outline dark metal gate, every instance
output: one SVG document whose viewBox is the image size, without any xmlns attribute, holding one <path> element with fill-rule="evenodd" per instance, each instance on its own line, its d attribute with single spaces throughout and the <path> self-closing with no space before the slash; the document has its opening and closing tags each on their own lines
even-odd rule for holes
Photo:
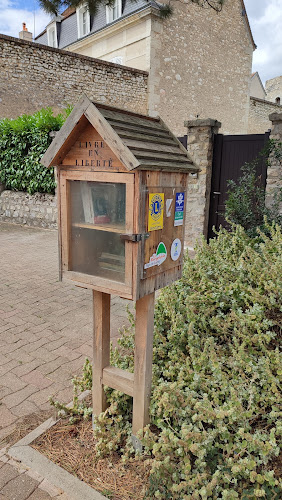
<svg viewBox="0 0 282 500">
<path fill-rule="evenodd" d="M 208 236 L 209 239 L 215 236 L 211 228 L 215 227 L 217 231 L 220 226 L 227 227 L 227 224 L 224 218 L 225 204 L 228 188 L 228 180 L 232 180 L 237 181 L 241 175 L 241 167 L 246 163 L 255 160 L 264 148 L 269 138 L 269 132 L 262 134 L 225 136 L 221 134 L 215 135 L 212 176 Z M 261 186 L 265 188 L 267 171 L 266 159 L 261 156 L 257 166 L 257 175 Z"/>
</svg>

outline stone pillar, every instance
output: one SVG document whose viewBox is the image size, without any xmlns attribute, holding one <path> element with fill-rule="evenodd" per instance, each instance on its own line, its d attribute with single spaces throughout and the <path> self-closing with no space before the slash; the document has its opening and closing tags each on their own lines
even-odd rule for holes
<svg viewBox="0 0 282 500">
<path fill-rule="evenodd" d="M 214 135 L 218 133 L 221 123 L 214 119 L 199 119 L 186 121 L 185 125 L 188 129 L 188 139 L 187 148 L 189 153 L 201 170 L 198 174 L 190 174 L 187 195 L 186 227 L 185 228 L 185 245 L 189 248 L 193 248 L 196 242 L 203 235 L 207 239 L 210 200 L 211 182 L 212 171 Z"/>
<path fill-rule="evenodd" d="M 270 155 L 268 168 L 267 173 L 266 195 L 265 202 L 267 207 L 271 206 L 273 202 L 273 195 L 276 190 L 282 187 L 282 163 L 281 159 L 275 158 L 275 155 Z M 278 142 L 282 143 L 282 113 L 273 113 L 269 115 L 269 118 L 272 123 L 272 128 L 270 138 Z M 280 146 L 280 147 L 282 151 L 282 147 Z"/>
<path fill-rule="evenodd" d="M 4 184 L 0 182 L 0 196 L 1 194 L 5 189 L 5 185 Z"/>
</svg>

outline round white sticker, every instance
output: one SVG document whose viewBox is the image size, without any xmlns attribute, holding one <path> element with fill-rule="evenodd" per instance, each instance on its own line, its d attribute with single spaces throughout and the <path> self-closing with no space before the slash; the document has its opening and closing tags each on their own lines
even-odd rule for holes
<svg viewBox="0 0 282 500">
<path fill-rule="evenodd" d="M 173 261 L 179 260 L 178 259 L 181 253 L 181 247 L 182 247 L 180 239 L 178 239 L 178 238 L 174 240 L 171 246 L 171 257 Z"/>
</svg>

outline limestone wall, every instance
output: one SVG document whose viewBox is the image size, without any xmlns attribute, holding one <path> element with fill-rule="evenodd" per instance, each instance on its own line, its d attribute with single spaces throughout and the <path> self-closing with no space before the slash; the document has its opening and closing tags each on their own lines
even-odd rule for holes
<svg viewBox="0 0 282 500">
<path fill-rule="evenodd" d="M 57 204 L 56 197 L 52 195 L 39 193 L 32 195 L 22 192 L 16 192 L 7 190 L 0 193 L 0 221 L 22 224 L 46 228 L 57 228 Z"/>
<path fill-rule="evenodd" d="M 277 112 L 282 112 L 282 106 L 268 101 L 252 97 L 250 98 L 249 117 L 248 134 L 259 134 L 264 133 L 272 127 L 272 123 L 269 119 L 269 114 Z"/>
<path fill-rule="evenodd" d="M 83 92 L 93 100 L 141 113 L 147 113 L 147 84 L 148 74 L 144 71 L 134 69 L 49 47 L 0 34 L 0 119 L 5 117 L 13 118 L 25 113 L 30 114 L 44 107 L 51 106 L 56 111 L 68 104 L 75 104 Z"/>
<path fill-rule="evenodd" d="M 282 76 L 277 77 L 266 81 L 265 87 L 267 95 L 267 99 L 270 101 L 275 102 L 276 97 L 280 97 L 282 104 Z"/>
<path fill-rule="evenodd" d="M 267 173 L 266 198 L 266 206 L 269 207 L 271 206 L 274 200 L 274 194 L 278 189 L 282 189 L 282 168 L 281 159 L 274 156 L 276 155 L 271 155 L 269 159 L 270 160 Z M 278 113 L 274 113 L 269 116 L 272 124 L 272 128 L 270 138 L 275 140 L 278 143 L 282 144 L 282 112 Z M 282 212 L 282 204 L 281 206 L 281 214 Z"/>
<path fill-rule="evenodd" d="M 188 183 L 187 198 L 185 232 L 185 246 L 189 248 L 193 248 L 203 235 L 207 239 L 208 231 L 209 213 L 213 155 L 214 135 L 218 133 L 221 123 L 216 120 L 210 119 L 199 119 L 185 122 L 187 129 L 188 150 L 193 159 L 201 170 L 198 174 L 190 174 Z"/>
<path fill-rule="evenodd" d="M 223 9 L 219 14 L 211 9 L 203 9 L 194 3 L 172 0 L 173 13 L 169 18 L 164 20 L 154 17 L 152 24 L 151 59 L 151 67 L 149 81 L 149 109 L 151 114 L 159 114 L 178 136 L 185 134 L 184 120 L 216 116 L 222 124 L 222 131 L 226 134 L 247 134 L 248 122 L 249 94 L 252 58 L 254 47 L 246 19 L 242 14 L 242 2 L 238 0 L 226 0 Z"/>
</svg>

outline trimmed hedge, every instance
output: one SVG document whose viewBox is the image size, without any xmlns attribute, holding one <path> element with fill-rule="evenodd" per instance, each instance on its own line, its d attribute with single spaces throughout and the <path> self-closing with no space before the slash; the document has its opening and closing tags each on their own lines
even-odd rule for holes
<svg viewBox="0 0 282 500">
<path fill-rule="evenodd" d="M 55 190 L 55 185 L 54 172 L 53 168 L 47 169 L 39 162 L 52 140 L 49 135 L 50 131 L 56 131 L 60 129 L 70 111 L 69 107 L 61 114 L 54 116 L 51 108 L 39 110 L 33 115 L 24 115 L 14 119 L 5 119 L 0 121 L 0 180 L 8 190 L 23 191 L 27 191 L 30 195 L 36 192 L 49 193 L 53 194 Z"/>
</svg>

